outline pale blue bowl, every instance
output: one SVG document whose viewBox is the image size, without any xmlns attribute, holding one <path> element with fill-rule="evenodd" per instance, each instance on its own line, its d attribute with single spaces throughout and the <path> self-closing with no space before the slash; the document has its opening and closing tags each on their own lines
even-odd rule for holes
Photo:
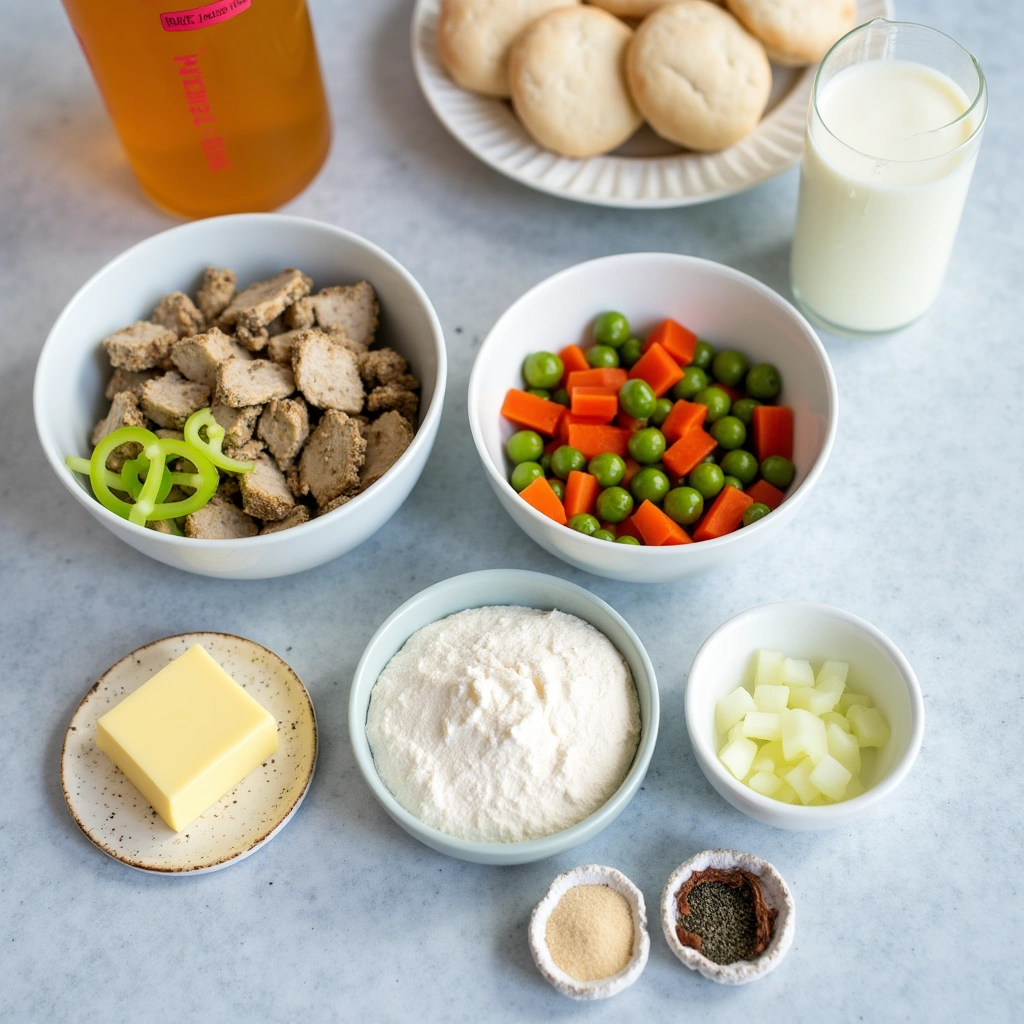
<svg viewBox="0 0 1024 1024">
<path fill-rule="evenodd" d="M 511 865 L 533 862 L 555 856 L 594 837 L 616 819 L 636 793 L 646 773 L 656 742 L 659 723 L 659 697 L 654 669 L 644 647 L 631 627 L 611 606 L 579 586 L 548 575 L 520 570 L 498 569 L 470 573 L 445 580 L 417 594 L 393 612 L 371 639 L 356 669 L 349 697 L 349 734 L 356 761 L 373 794 L 387 812 L 406 832 L 436 851 L 463 860 L 492 865 Z M 371 691 L 381 671 L 414 632 L 431 623 L 462 610 L 491 605 L 516 605 L 544 609 L 555 609 L 578 616 L 602 632 L 613 643 L 627 661 L 636 686 L 640 706 L 641 736 L 635 759 L 623 784 L 600 809 L 570 828 L 539 839 L 516 843 L 488 843 L 462 840 L 428 826 L 403 808 L 383 783 L 376 770 L 365 727 Z"/>
</svg>

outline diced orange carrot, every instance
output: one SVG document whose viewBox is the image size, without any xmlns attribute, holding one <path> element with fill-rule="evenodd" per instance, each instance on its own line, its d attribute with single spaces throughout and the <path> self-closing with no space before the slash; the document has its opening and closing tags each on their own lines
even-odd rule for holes
<svg viewBox="0 0 1024 1024">
<path fill-rule="evenodd" d="M 596 425 L 605 425 L 605 421 L 600 418 L 585 416 L 579 416 L 572 413 L 570 409 L 566 411 L 559 425 L 558 438 L 561 444 L 568 444 L 569 428 L 573 424 Z"/>
<path fill-rule="evenodd" d="M 683 377 L 683 371 L 679 365 L 659 343 L 655 342 L 650 347 L 633 366 L 628 375 L 631 379 L 639 378 L 645 380 L 651 387 L 657 397 L 663 395 Z"/>
<path fill-rule="evenodd" d="M 635 419 L 620 409 L 615 418 L 615 423 L 620 426 L 633 432 L 646 424 L 643 421 Z"/>
<path fill-rule="evenodd" d="M 617 525 L 616 532 L 616 537 L 629 536 L 643 543 L 643 538 L 633 521 L 633 517 L 631 516 Z"/>
<path fill-rule="evenodd" d="M 565 388 L 569 373 L 579 371 L 584 371 L 590 368 L 583 351 L 578 345 L 572 344 L 561 350 L 558 354 L 563 362 L 564 370 L 560 385 Z"/>
<path fill-rule="evenodd" d="M 606 424 L 611 422 L 615 417 L 618 410 L 618 395 L 616 390 L 607 388 L 584 386 L 576 386 L 572 392 L 571 401 L 571 411 L 573 415 L 587 416 L 597 419 Z"/>
<path fill-rule="evenodd" d="M 622 481 L 621 486 L 628 489 L 633 479 L 642 467 L 639 463 L 630 456 L 625 457 L 626 470 Z"/>
<path fill-rule="evenodd" d="M 734 388 L 723 384 L 717 381 L 712 381 L 710 386 L 716 387 L 725 392 L 733 403 L 739 400 L 743 397 L 742 393 Z"/>
<path fill-rule="evenodd" d="M 563 505 L 548 482 L 544 477 L 538 477 L 520 492 L 520 497 L 533 507 L 561 525 L 567 525 L 567 519 Z"/>
<path fill-rule="evenodd" d="M 741 525 L 744 512 L 754 502 L 750 495 L 731 486 L 726 486 L 721 491 L 693 534 L 693 540 L 700 541 L 718 538 L 734 531 Z"/>
<path fill-rule="evenodd" d="M 752 422 L 756 452 L 759 462 L 772 455 L 779 455 L 791 460 L 793 452 L 793 414 L 790 408 L 783 406 L 756 406 L 752 413 Z"/>
<path fill-rule="evenodd" d="M 628 440 L 631 432 L 619 427 L 591 424 L 571 423 L 568 429 L 568 444 L 577 449 L 588 459 L 605 452 L 611 452 L 625 458 L 628 453 Z"/>
<path fill-rule="evenodd" d="M 686 434 L 689 430 L 703 425 L 708 408 L 704 405 L 684 400 L 677 400 L 660 428 L 667 441 L 670 445 Z"/>
<path fill-rule="evenodd" d="M 593 513 L 596 500 L 600 487 L 596 477 L 588 473 L 580 471 L 571 471 L 566 482 L 564 508 L 566 516 L 570 519 L 575 515 L 585 513 Z"/>
<path fill-rule="evenodd" d="M 550 455 L 563 443 L 559 437 L 557 437 L 546 443 L 544 447 L 544 453 Z M 564 415 L 563 420 L 564 422 Z"/>
<path fill-rule="evenodd" d="M 673 359 L 681 366 L 689 365 L 692 361 L 695 351 L 697 340 L 697 335 L 672 319 L 667 319 L 651 331 L 643 345 L 644 353 L 655 343 L 660 344 Z"/>
<path fill-rule="evenodd" d="M 651 546 L 667 546 L 691 543 L 691 539 L 684 530 L 649 500 L 645 500 L 632 516 L 633 524 L 640 533 L 645 543 Z"/>
<path fill-rule="evenodd" d="M 560 421 L 565 410 L 561 405 L 512 387 L 507 393 L 501 409 L 501 415 L 521 428 L 531 429 L 549 437 L 555 435 Z"/>
<path fill-rule="evenodd" d="M 571 399 L 575 387 L 601 387 L 613 390 L 617 393 L 627 378 L 626 370 L 619 368 L 598 368 L 571 372 L 566 378 L 566 388 Z"/>
<path fill-rule="evenodd" d="M 693 427 L 667 449 L 663 456 L 664 465 L 673 473 L 681 477 L 688 473 L 718 446 L 716 440 L 699 427 Z"/>
<path fill-rule="evenodd" d="M 755 502 L 764 504 L 771 510 L 776 509 L 784 499 L 783 492 L 764 480 L 759 480 L 746 489 L 745 493 Z"/>
</svg>

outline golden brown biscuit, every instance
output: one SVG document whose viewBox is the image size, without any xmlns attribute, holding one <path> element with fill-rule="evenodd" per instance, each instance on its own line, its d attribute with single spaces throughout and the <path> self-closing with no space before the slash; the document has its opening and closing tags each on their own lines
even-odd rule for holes
<svg viewBox="0 0 1024 1024">
<path fill-rule="evenodd" d="M 704 151 L 720 150 L 737 142 L 755 128 L 766 106 L 771 88 L 771 69 L 763 46 L 727 12 L 708 0 L 686 0 L 659 8 L 640 25 L 630 46 L 627 62 L 628 81 L 639 110 L 658 134 L 682 147 Z"/>
<path fill-rule="evenodd" d="M 601 8 L 618 17 L 634 19 L 642 19 L 659 7 L 675 0 L 587 0 L 588 3 Z"/>
<path fill-rule="evenodd" d="M 772 62 L 789 66 L 801 66 L 819 61 L 838 39 L 853 28 L 856 22 L 856 0 L 727 0 L 727 6 L 748 31 L 763 42 Z"/>
<path fill-rule="evenodd" d="M 620 20 L 593 6 L 578 6 L 546 14 L 523 32 L 512 48 L 509 65 L 513 106 L 524 126 L 540 145 L 562 155 L 581 158 L 608 152 L 627 140 L 643 121 L 629 93 L 624 70 L 625 56 L 634 33 Z"/>
<path fill-rule="evenodd" d="M 577 5 L 580 0 L 443 0 L 437 27 L 437 42 L 442 63 L 455 82 L 464 88 L 487 95 L 505 97 L 510 95 L 507 66 L 509 49 L 520 32 L 537 18 L 558 8 Z"/>
</svg>

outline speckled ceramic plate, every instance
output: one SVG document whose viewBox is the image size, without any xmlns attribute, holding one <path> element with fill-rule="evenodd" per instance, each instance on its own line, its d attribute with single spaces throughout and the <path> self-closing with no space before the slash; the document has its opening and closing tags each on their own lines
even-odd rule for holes
<svg viewBox="0 0 1024 1024">
<path fill-rule="evenodd" d="M 62 786 L 69 810 L 82 831 L 103 852 L 133 868 L 156 873 L 191 874 L 220 869 L 247 857 L 269 841 L 291 819 L 307 792 L 314 773 L 318 748 L 315 714 L 308 693 L 294 671 L 274 653 L 252 641 L 223 633 L 190 633 L 165 638 L 139 648 L 108 669 L 87 694 L 73 716 L 66 734 L 61 759 Z M 197 642 L 202 644 L 211 656 L 278 720 L 279 750 L 181 833 L 175 833 L 95 743 L 95 725 L 99 717 Z"/>
<path fill-rule="evenodd" d="M 728 150 L 706 154 L 679 150 L 644 126 L 626 144 L 611 154 L 582 160 L 561 157 L 538 146 L 519 123 L 508 102 L 464 91 L 450 79 L 441 64 L 436 44 L 436 29 L 441 0 L 417 0 L 412 23 L 412 53 L 415 72 L 425 97 L 439 120 L 462 145 L 492 168 L 529 187 L 579 202 L 625 208 L 666 208 L 697 204 L 744 191 L 779 174 L 798 163 L 802 152 L 808 103 L 816 68 L 794 69 L 773 66 L 773 87 L 767 110 L 757 129 Z M 892 0 L 858 0 L 858 21 L 892 16 Z"/>
</svg>

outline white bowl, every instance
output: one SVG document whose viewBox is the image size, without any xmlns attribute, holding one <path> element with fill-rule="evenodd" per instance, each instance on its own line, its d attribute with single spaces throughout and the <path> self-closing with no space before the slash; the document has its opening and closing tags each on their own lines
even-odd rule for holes
<svg viewBox="0 0 1024 1024">
<path fill-rule="evenodd" d="M 468 573 L 439 582 L 411 598 L 388 617 L 369 642 L 356 669 L 349 695 L 349 735 L 356 761 L 373 794 L 393 820 L 414 838 L 436 851 L 463 860 L 492 865 L 529 864 L 561 853 L 591 839 L 613 822 L 629 803 L 643 782 L 656 743 L 660 716 L 658 689 L 653 665 L 636 633 L 611 606 L 579 586 L 549 575 L 519 570 L 495 569 Z M 641 723 L 640 741 L 631 768 L 619 788 L 602 807 L 570 828 L 533 840 L 508 843 L 492 843 L 460 839 L 425 824 L 400 804 L 377 773 L 366 732 L 366 721 L 372 689 L 380 673 L 413 633 L 429 624 L 462 610 L 493 605 L 516 605 L 544 609 L 557 609 L 581 618 L 602 632 L 622 654 L 630 669 L 638 695 Z"/>
<path fill-rule="evenodd" d="M 716 791 L 734 807 L 765 824 L 792 830 L 812 830 L 843 826 L 864 815 L 892 792 L 908 774 L 921 746 L 924 729 L 924 706 L 920 685 L 909 663 L 892 641 L 864 619 L 827 605 L 799 602 L 782 602 L 753 608 L 724 623 L 708 637 L 693 660 L 686 685 L 685 708 L 687 731 L 700 768 Z M 714 713 L 718 700 L 741 685 L 751 686 L 756 652 L 763 647 L 817 663 L 830 658 L 850 663 L 849 690 L 869 695 L 887 720 L 891 733 L 888 743 L 875 754 L 871 775 L 863 778 L 867 790 L 860 796 L 835 804 L 816 806 L 789 805 L 759 794 L 736 779 L 719 760 Z"/>
<path fill-rule="evenodd" d="M 494 325 L 477 355 L 469 384 L 468 409 L 472 436 L 493 489 L 517 525 L 547 551 L 575 566 L 601 576 L 632 582 L 667 582 L 741 561 L 765 545 L 794 518 L 820 476 L 831 449 L 838 421 L 836 383 L 826 352 L 809 323 L 789 302 L 755 279 L 723 265 L 693 257 L 662 253 L 636 253 L 607 257 L 576 265 L 542 282 L 517 300 Z M 759 522 L 716 540 L 664 548 L 621 545 L 593 539 L 554 522 L 523 501 L 508 483 L 504 445 L 515 428 L 498 414 L 508 388 L 521 386 L 520 368 L 526 355 L 537 350 L 557 351 L 574 342 L 590 344 L 589 331 L 596 315 L 611 308 L 625 313 L 635 332 L 643 335 L 668 316 L 681 322 L 717 347 L 735 347 L 755 362 L 767 361 L 777 365 L 783 379 L 782 401 L 794 409 L 796 477 L 782 505 Z"/>
<path fill-rule="evenodd" d="M 740 985 L 756 980 L 775 969 L 792 946 L 795 930 L 795 905 L 787 884 L 775 867 L 768 862 L 751 854 L 733 850 L 709 850 L 695 855 L 674 871 L 668 880 L 662 894 L 661 911 L 663 933 L 671 951 L 686 967 L 719 984 Z M 754 960 L 742 960 L 729 964 L 717 964 L 702 953 L 680 941 L 675 928 L 679 918 L 677 902 L 679 889 L 695 873 L 709 868 L 745 871 L 758 877 L 766 905 L 777 912 L 771 938 L 765 950 Z"/>
<path fill-rule="evenodd" d="M 562 873 L 553 880 L 546 894 L 533 910 L 528 927 L 529 946 L 536 966 L 543 977 L 560 993 L 575 1000 L 588 1001 L 610 998 L 633 984 L 644 970 L 649 956 L 650 943 L 644 897 L 638 887 L 617 869 L 598 865 L 585 865 Z M 548 920 L 566 892 L 579 885 L 605 885 L 622 895 L 628 901 L 633 921 L 633 942 L 630 960 L 621 970 L 610 976 L 590 981 L 580 981 L 565 972 L 555 963 L 548 946 L 546 935 Z"/>
<path fill-rule="evenodd" d="M 47 460 L 65 487 L 90 514 L 130 546 L 166 564 L 202 575 L 239 579 L 269 578 L 302 571 L 332 560 L 366 540 L 397 511 L 420 476 L 433 445 L 441 418 L 447 371 L 443 333 L 431 302 L 413 277 L 387 253 L 361 237 L 325 223 L 274 214 L 245 214 L 200 220 L 157 234 L 122 253 L 86 282 L 61 313 L 48 336 L 37 365 L 34 388 L 35 426 Z M 405 355 L 421 382 L 421 404 L 418 429 L 412 444 L 385 476 L 359 496 L 328 515 L 279 533 L 245 539 L 203 540 L 170 536 L 132 524 L 104 508 L 94 497 L 83 478 L 70 472 L 63 462 L 67 455 L 87 456 L 90 431 L 105 410 L 103 392 L 110 373 L 100 342 L 105 335 L 137 319 L 148 317 L 161 295 L 176 290 L 192 291 L 202 270 L 209 265 L 232 267 L 243 285 L 294 265 L 313 277 L 315 287 L 367 279 L 377 291 L 381 307 L 380 339 Z"/>
</svg>

